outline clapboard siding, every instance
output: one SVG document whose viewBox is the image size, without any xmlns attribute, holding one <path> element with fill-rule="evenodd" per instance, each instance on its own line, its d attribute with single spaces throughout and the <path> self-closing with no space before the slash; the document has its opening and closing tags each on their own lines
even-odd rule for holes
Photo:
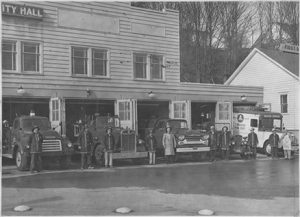
<svg viewBox="0 0 300 217">
<path fill-rule="evenodd" d="M 281 112 L 280 98 L 280 94 L 288 94 L 288 113 L 283 115 L 283 120 L 285 127 L 292 130 L 299 129 L 299 122 L 298 124 L 299 116 L 299 81 L 290 75 L 284 70 L 261 54 L 257 52 L 254 55 L 233 80 L 230 85 L 241 85 L 264 86 L 264 103 L 272 103 L 272 111 L 277 112 Z"/>
</svg>

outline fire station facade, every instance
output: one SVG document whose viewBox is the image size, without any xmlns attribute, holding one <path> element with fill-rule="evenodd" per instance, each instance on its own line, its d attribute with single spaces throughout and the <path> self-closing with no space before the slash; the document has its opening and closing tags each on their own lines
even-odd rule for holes
<svg viewBox="0 0 300 217">
<path fill-rule="evenodd" d="M 102 115 L 119 115 L 122 127 L 128 127 L 139 131 L 144 128 L 151 119 L 159 117 L 182 118 L 187 120 L 190 128 L 203 126 L 207 123 L 224 123 L 230 121 L 233 106 L 244 104 L 255 105 L 263 102 L 263 88 L 259 87 L 185 83 L 180 82 L 179 21 L 179 15 L 177 11 L 167 10 L 162 12 L 132 7 L 129 2 L 16 2 L 10 3 L 2 2 L 2 70 L 3 102 L 2 119 L 7 120 L 11 123 L 16 116 L 28 114 L 33 109 L 37 115 L 49 117 L 53 127 L 61 125 L 60 131 L 69 137 L 73 136 L 74 124 L 92 118 L 95 113 Z M 241 95 L 248 97 L 246 101 L 241 101 Z"/>
</svg>

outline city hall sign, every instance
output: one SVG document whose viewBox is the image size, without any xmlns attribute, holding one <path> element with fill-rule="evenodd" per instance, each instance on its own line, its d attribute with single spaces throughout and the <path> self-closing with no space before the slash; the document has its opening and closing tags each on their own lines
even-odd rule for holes
<svg viewBox="0 0 300 217">
<path fill-rule="evenodd" d="M 42 19 L 43 17 L 43 10 L 44 9 L 35 7 L 23 5 L 19 5 L 6 3 L 2 3 L 2 15 L 14 16 L 27 18 Z"/>
</svg>

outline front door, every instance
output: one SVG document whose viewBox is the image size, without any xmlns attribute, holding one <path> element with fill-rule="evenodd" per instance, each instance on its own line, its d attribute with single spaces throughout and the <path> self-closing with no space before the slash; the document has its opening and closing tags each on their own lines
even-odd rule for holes
<svg viewBox="0 0 300 217">
<path fill-rule="evenodd" d="M 124 128 L 127 128 L 138 131 L 137 130 L 137 101 L 134 99 L 124 99 L 120 100 L 116 100 L 115 105 L 115 114 L 119 116 L 120 120 L 120 126 Z"/>
</svg>

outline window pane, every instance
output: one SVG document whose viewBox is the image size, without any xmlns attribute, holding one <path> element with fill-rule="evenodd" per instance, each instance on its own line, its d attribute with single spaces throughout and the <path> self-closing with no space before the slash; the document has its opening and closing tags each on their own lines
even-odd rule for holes
<svg viewBox="0 0 300 217">
<path fill-rule="evenodd" d="M 16 70 L 16 43 L 14 42 L 3 42 L 2 45 L 2 69 L 7 70 Z"/>
<path fill-rule="evenodd" d="M 35 54 L 39 53 L 38 50 L 38 45 L 36 44 L 24 44 L 23 47 L 23 52 L 27 53 L 31 53 Z"/>
<path fill-rule="evenodd" d="M 23 68 L 24 66 L 23 70 L 26 71 L 35 71 L 35 72 L 39 71 L 39 57 L 37 55 L 33 54 L 25 54 L 27 53 L 23 54 Z"/>
<path fill-rule="evenodd" d="M 134 57 L 134 72 L 135 78 L 141 78 L 145 79 L 146 77 L 147 60 L 146 55 L 140 54 L 135 54 Z"/>
<path fill-rule="evenodd" d="M 73 46 L 72 51 L 72 70 L 73 74 L 87 75 L 87 49 L 83 48 L 74 48 Z"/>
<path fill-rule="evenodd" d="M 151 58 L 151 79 L 162 79 L 162 58 L 161 56 L 151 55 L 150 60 Z"/>
</svg>

